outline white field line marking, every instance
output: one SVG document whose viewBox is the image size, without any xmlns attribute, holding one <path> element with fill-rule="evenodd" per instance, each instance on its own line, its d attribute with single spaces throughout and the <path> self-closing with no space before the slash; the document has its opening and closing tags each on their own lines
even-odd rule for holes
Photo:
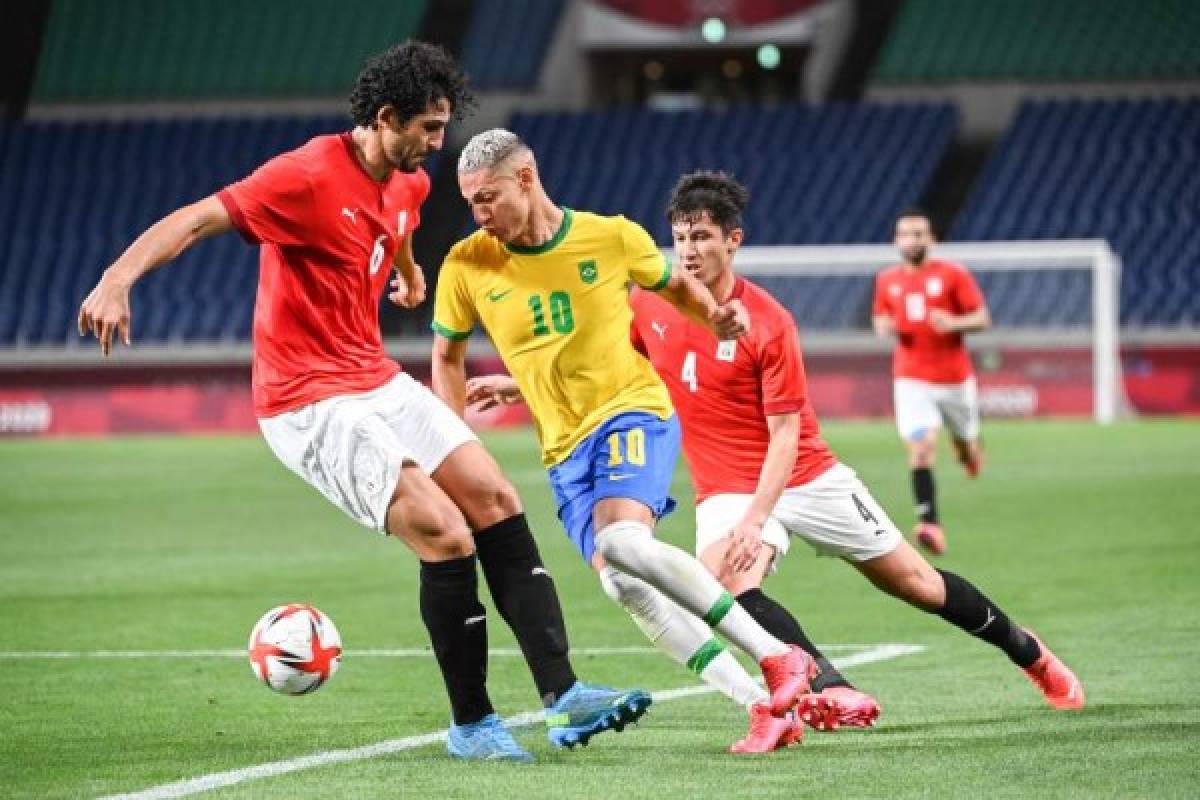
<svg viewBox="0 0 1200 800">
<path fill-rule="evenodd" d="M 367 759 L 413 749 L 444 741 L 448 730 L 441 730 L 436 732 L 388 740 L 356 748 L 325 751 L 306 756 L 207 775 L 152 787 L 132 793 L 106 796 L 99 800 L 165 800 L 190 796 L 219 788 L 323 766 Z M 838 668 L 875 663 L 921 652 L 924 646 L 907 644 L 882 644 L 832 661 Z M 654 701 L 659 703 L 681 698 L 711 693 L 716 691 L 707 684 L 653 692 Z M 535 724 L 544 718 L 541 710 L 517 714 L 504 720 L 508 726 L 514 728 Z"/>
<path fill-rule="evenodd" d="M 59 660 L 108 659 L 239 658 L 246 657 L 246 649 L 199 649 L 195 650 L 106 650 L 82 651 L 0 651 L 0 660 Z M 361 657 L 397 658 L 419 658 L 432 657 L 432 650 L 428 648 L 378 648 L 374 649 L 348 649 L 344 656 L 349 659 Z M 647 646 L 624 646 L 620 647 L 571 647 L 571 654 L 583 656 L 636 655 L 660 654 L 660 650 Z M 824 651 L 859 651 L 879 645 L 838 644 L 821 646 Z M 489 650 L 489 656 L 508 657 L 523 656 L 518 648 L 494 648 Z"/>
</svg>

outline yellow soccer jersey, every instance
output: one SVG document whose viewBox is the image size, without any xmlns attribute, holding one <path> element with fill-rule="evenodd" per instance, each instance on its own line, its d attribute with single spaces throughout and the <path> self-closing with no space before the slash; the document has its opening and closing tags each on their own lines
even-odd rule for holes
<svg viewBox="0 0 1200 800">
<path fill-rule="evenodd" d="M 610 217 L 564 209 L 563 223 L 552 239 L 537 247 L 505 245 L 481 229 L 458 243 L 449 252 L 438 276 L 433 327 L 436 333 L 456 341 L 465 338 L 479 321 L 520 387 L 534 418 L 547 467 L 558 463 L 604 421 L 619 413 L 641 409 L 667 419 L 673 412 L 666 389 L 648 361 L 630 344 L 631 310 L 628 299 L 628 281 L 656 290 L 667 284 L 671 268 L 645 230 L 622 216 Z"/>
</svg>

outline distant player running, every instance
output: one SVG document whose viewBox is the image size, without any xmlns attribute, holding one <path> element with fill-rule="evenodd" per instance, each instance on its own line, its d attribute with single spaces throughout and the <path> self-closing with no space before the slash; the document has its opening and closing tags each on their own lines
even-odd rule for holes
<svg viewBox="0 0 1200 800">
<path fill-rule="evenodd" d="M 485 609 L 478 600 L 476 554 L 498 609 L 515 633 L 548 710 L 550 740 L 558 742 L 566 725 L 578 740 L 637 718 L 651 702 L 648 693 L 606 690 L 577 681 L 569 660 L 566 634 L 555 588 L 544 568 L 515 490 L 461 419 L 387 357 L 381 342 L 377 304 L 394 266 L 391 300 L 410 309 L 425 299 L 425 280 L 412 255 L 411 239 L 431 183 L 420 166 L 430 152 L 441 148 L 447 122 L 473 101 L 462 71 L 441 48 L 409 41 L 371 59 L 358 77 L 350 99 L 355 129 L 339 135 L 318 136 L 299 148 L 270 160 L 249 177 L 169 215 L 146 231 L 108 270 L 80 308 L 79 333 L 94 332 L 107 356 L 117 335 L 130 344 L 130 288 L 142 275 L 174 258 L 201 239 L 234 229 L 262 248 L 254 326 L 253 401 L 263 435 L 280 461 L 360 524 L 403 540 L 420 560 L 420 609 L 451 701 L 453 721 L 446 744 L 452 756 L 476 759 L 531 760 L 495 714 L 485 686 L 487 651 Z"/>
<path fill-rule="evenodd" d="M 465 384 L 466 337 L 481 322 L 530 405 L 564 527 L 585 561 L 599 573 L 603 587 L 661 648 L 772 721 L 768 736 L 752 736 L 734 745 L 734 752 L 762 752 L 792 742 L 804 729 L 784 716 L 808 690 L 815 664 L 800 648 L 790 647 L 761 629 L 692 555 L 654 539 L 654 525 L 675 506 L 668 492 L 678 453 L 679 429 L 665 387 L 629 341 L 628 283 L 634 282 L 662 294 L 664 302 L 728 339 L 742 334 L 746 320 L 737 302 L 719 306 L 704 287 L 681 270 L 671 268 L 643 229 L 622 217 L 605 217 L 555 206 L 541 185 L 533 153 L 513 133 L 498 129 L 478 134 L 463 150 L 459 164 L 459 185 L 481 229 L 451 248 L 438 278 L 435 307 L 434 389 L 460 413 L 468 402 L 487 402 L 491 395 L 485 383 Z M 761 664 L 770 692 L 769 698 L 712 636 L 710 625 Z"/>
<path fill-rule="evenodd" d="M 873 308 L 873 326 L 880 337 L 896 336 L 893 363 L 895 419 L 898 431 L 907 448 L 918 521 L 914 530 L 916 541 L 935 555 L 946 551 L 945 535 L 939 521 L 933 472 L 938 432 L 944 422 L 949 429 L 957 456 L 970 477 L 978 477 L 983 461 L 976 382 L 963 334 L 989 328 L 990 316 L 982 294 L 969 271 L 963 265 L 928 257 L 935 240 L 929 218 L 923 211 L 904 211 L 896 220 L 894 242 L 904 262 L 881 271 L 876 278 Z"/>
<path fill-rule="evenodd" d="M 677 261 L 721 302 L 742 301 L 752 319 L 751 333 L 736 341 L 722 341 L 650 292 L 634 291 L 634 341 L 666 383 L 683 427 L 683 445 L 696 491 L 696 549 L 702 560 L 762 625 L 781 640 L 801 645 L 826 664 L 790 613 L 761 591 L 762 581 L 789 548 L 789 534 L 804 540 L 821 554 L 843 558 L 879 588 L 1001 649 L 1042 691 L 1048 703 L 1061 710 L 1083 707 L 1084 689 L 1069 669 L 1031 633 L 1011 622 L 1006 614 L 966 579 L 933 567 L 906 541 L 851 468 L 839 462 L 822 438 L 809 396 L 796 324 L 789 313 L 763 289 L 733 272 L 733 261 L 743 239 L 742 214 L 749 197 L 745 189 L 728 174 L 699 172 L 684 176 L 675 188 L 668 210 Z M 869 724 L 879 712 L 873 700 L 852 688 L 836 672 L 823 676 L 828 714 L 808 717 L 817 728 Z"/>
</svg>

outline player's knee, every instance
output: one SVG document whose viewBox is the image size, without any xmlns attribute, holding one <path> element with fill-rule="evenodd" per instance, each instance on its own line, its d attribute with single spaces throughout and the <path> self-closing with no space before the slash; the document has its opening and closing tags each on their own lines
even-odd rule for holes
<svg viewBox="0 0 1200 800">
<path fill-rule="evenodd" d="M 914 442 L 909 445 L 910 464 L 914 468 L 930 468 L 934 465 L 936 449 L 933 445 L 927 442 Z"/>
<path fill-rule="evenodd" d="M 472 486 L 464 507 L 473 524 L 480 528 L 484 528 L 520 513 L 522 508 L 519 496 L 514 486 L 506 479 L 498 473 L 494 475 L 484 475 Z"/>
<path fill-rule="evenodd" d="M 602 527 L 596 532 L 595 547 L 605 561 L 626 571 L 639 572 L 635 565 L 645 555 L 643 546 L 652 536 L 652 531 L 643 523 L 632 520 L 619 520 Z"/>
<path fill-rule="evenodd" d="M 435 557 L 441 559 L 464 557 L 474 552 L 474 541 L 466 521 L 456 507 L 452 503 L 407 498 L 394 501 L 388 512 L 388 531 L 393 535 L 408 541 L 421 558 Z"/>
</svg>

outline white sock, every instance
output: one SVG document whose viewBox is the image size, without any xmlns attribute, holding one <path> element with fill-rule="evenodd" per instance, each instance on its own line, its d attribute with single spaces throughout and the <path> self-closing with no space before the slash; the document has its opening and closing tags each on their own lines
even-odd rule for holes
<svg viewBox="0 0 1200 800">
<path fill-rule="evenodd" d="M 680 549 L 655 539 L 649 527 L 637 521 L 622 520 L 610 524 L 596 533 L 596 549 L 607 562 L 622 572 L 639 578 L 665 594 L 685 609 L 700 618 L 757 661 L 769 656 L 787 653 L 789 647 L 768 633 L 746 612 L 697 559 Z"/>
<path fill-rule="evenodd" d="M 767 693 L 746 671 L 738 661 L 713 637 L 707 625 L 642 580 L 607 566 L 600 573 L 600 579 L 606 593 L 626 611 L 651 642 L 680 664 L 699 674 L 702 679 L 738 704 L 746 707 L 769 700 Z"/>
</svg>

